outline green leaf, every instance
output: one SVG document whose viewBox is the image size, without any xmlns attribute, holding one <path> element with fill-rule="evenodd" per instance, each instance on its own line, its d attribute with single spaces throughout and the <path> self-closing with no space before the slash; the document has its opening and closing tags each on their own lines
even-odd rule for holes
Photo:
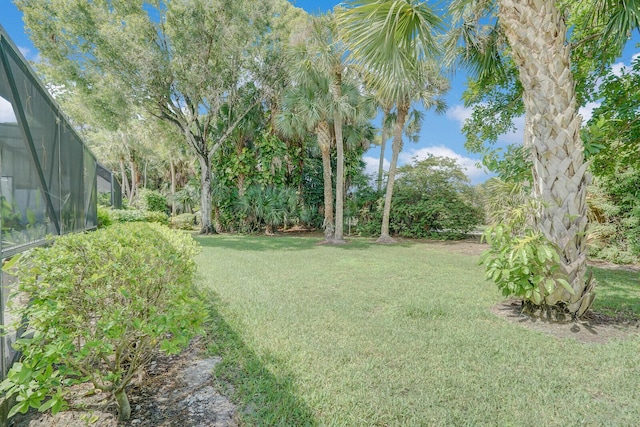
<svg viewBox="0 0 640 427">
<path fill-rule="evenodd" d="M 2 266 L 2 270 L 6 272 L 9 272 L 12 268 L 18 262 L 21 257 L 22 254 L 17 254 L 5 262 Z"/>
<path fill-rule="evenodd" d="M 564 279 L 560 279 L 562 278 L 558 279 L 557 278 L 557 283 L 558 283 L 572 295 L 575 295 L 575 291 L 574 290 L 568 282 Z"/>
<path fill-rule="evenodd" d="M 51 398 L 48 400 L 43 404 L 38 407 L 38 411 L 40 412 L 44 412 L 50 409 L 56 404 L 57 400 L 55 398 Z"/>
<path fill-rule="evenodd" d="M 25 400 L 18 403 L 11 408 L 7 417 L 10 418 L 17 414 L 18 412 L 24 414 L 28 411 L 30 406 L 29 401 Z"/>
</svg>

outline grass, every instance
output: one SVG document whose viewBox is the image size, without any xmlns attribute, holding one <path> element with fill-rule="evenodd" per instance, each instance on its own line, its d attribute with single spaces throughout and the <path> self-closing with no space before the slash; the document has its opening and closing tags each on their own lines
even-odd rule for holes
<svg viewBox="0 0 640 427">
<path fill-rule="evenodd" d="M 598 284 L 596 289 L 597 295 L 593 307 L 594 310 L 613 316 L 625 318 L 640 318 L 640 276 L 638 272 L 625 270 L 610 270 L 598 268 L 593 268 L 592 270 Z"/>
<path fill-rule="evenodd" d="M 198 238 L 203 248 L 199 261 L 203 288 L 210 293 L 214 323 L 212 350 L 224 357 L 217 373 L 226 391 L 240 405 L 246 425 L 396 426 L 471 425 L 529 426 L 635 425 L 640 417 L 640 337 L 598 345 L 558 339 L 499 318 L 488 310 L 501 299 L 494 285 L 484 282 L 482 268 L 477 265 L 478 257 L 443 250 L 441 246 L 419 243 L 384 246 L 357 239 L 344 246 L 317 245 L 317 239 L 297 237 L 258 237 L 218 236 Z M 638 303 L 638 293 L 626 276 L 597 271 L 603 307 L 626 311 L 625 299 Z"/>
</svg>

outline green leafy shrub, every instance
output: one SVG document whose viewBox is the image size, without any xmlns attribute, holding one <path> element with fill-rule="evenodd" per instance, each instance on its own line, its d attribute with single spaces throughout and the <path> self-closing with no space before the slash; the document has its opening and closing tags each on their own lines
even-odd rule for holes
<svg viewBox="0 0 640 427">
<path fill-rule="evenodd" d="M 477 206 L 475 193 L 462 169 L 457 165 L 454 159 L 430 156 L 423 160 L 398 168 L 398 176 L 394 189 L 390 215 L 390 232 L 404 237 L 423 238 L 453 239 L 462 237 L 483 221 L 481 209 Z M 384 198 L 372 198 L 375 194 L 368 196 L 367 203 L 359 210 L 358 232 L 365 235 L 380 233 L 384 203 Z"/>
<path fill-rule="evenodd" d="M 97 389 L 109 392 L 116 400 L 121 420 L 130 417 L 130 409 L 125 389 L 136 372 L 149 361 L 156 350 L 173 353 L 186 346 L 194 334 L 199 333 L 206 314 L 202 301 L 194 296 L 192 284 L 196 267 L 193 258 L 197 251 L 197 244 L 187 235 L 156 224 L 116 224 L 92 233 L 67 235 L 57 239 L 52 247 L 36 249 L 21 258 L 17 264 L 8 267 L 19 279 L 18 292 L 29 299 L 29 305 L 16 308 L 18 317 L 29 322 L 18 326 L 28 330 L 16 343 L 23 356 L 21 362 L 14 365 L 0 386 L 0 391 L 16 398 L 17 404 L 10 410 L 10 416 L 18 412 L 25 413 L 30 407 L 56 412 L 65 408 L 65 392 L 73 383 L 90 382 Z"/>
<path fill-rule="evenodd" d="M 163 212 L 146 211 L 135 209 L 108 209 L 109 217 L 113 223 L 140 222 L 153 222 L 165 225 L 169 224 L 169 218 L 167 214 Z"/>
<path fill-rule="evenodd" d="M 98 205 L 97 210 L 97 215 L 98 225 L 97 223 L 98 228 L 108 227 L 108 226 L 112 224 L 111 215 L 110 216 L 111 209 L 108 208 L 101 205 Z"/>
<path fill-rule="evenodd" d="M 513 234 L 511 228 L 506 225 L 497 225 L 486 230 L 484 237 L 491 248 L 481 257 L 481 263 L 485 264 L 486 270 L 486 279 L 491 280 L 498 286 L 504 296 L 515 296 L 531 302 L 537 306 L 544 305 L 546 297 L 552 294 L 559 285 L 573 295 L 573 289 L 559 271 L 559 257 L 555 249 L 542 235 L 529 229 L 521 236 Z"/>
<path fill-rule="evenodd" d="M 168 207 L 167 198 L 163 195 L 157 191 L 148 189 L 141 189 L 138 197 L 137 206 L 142 210 L 152 212 L 159 212 L 168 213 Z"/>
<path fill-rule="evenodd" d="M 259 230 L 264 227 L 267 234 L 271 234 L 281 225 L 286 226 L 299 217 L 300 210 L 298 197 L 295 190 L 287 187 L 276 187 L 270 186 L 264 187 L 255 185 L 249 187 L 243 196 L 239 197 L 237 204 L 237 209 L 240 215 L 244 220 L 244 225 L 243 229 L 248 232 L 254 232 Z"/>
<path fill-rule="evenodd" d="M 196 224 L 196 218 L 195 214 L 189 213 L 184 213 L 170 218 L 170 222 L 169 224 L 171 228 L 183 230 L 193 230 Z"/>
<path fill-rule="evenodd" d="M 109 192 L 99 192 L 97 200 L 98 206 L 111 206 L 111 193 Z"/>
</svg>

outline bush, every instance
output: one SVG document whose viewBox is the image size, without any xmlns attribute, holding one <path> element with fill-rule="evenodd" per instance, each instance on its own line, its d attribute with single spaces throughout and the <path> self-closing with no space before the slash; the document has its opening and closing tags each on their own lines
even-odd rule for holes
<svg viewBox="0 0 640 427">
<path fill-rule="evenodd" d="M 391 233 L 410 238 L 423 238 L 454 239 L 462 237 L 482 221 L 482 211 L 478 208 L 474 191 L 462 170 L 453 159 L 430 156 L 425 159 L 399 168 L 392 199 L 389 228 Z M 366 202 L 359 210 L 357 230 L 361 235 L 374 235 L 380 233 L 384 200 L 382 195 L 376 198 L 376 194 L 372 193 L 366 198 Z"/>
<path fill-rule="evenodd" d="M 562 287 L 572 294 L 575 293 L 559 269 L 559 256 L 555 248 L 538 232 L 527 229 L 524 234 L 520 236 L 513 234 L 511 228 L 507 225 L 497 225 L 486 230 L 484 237 L 490 246 L 489 250 L 483 254 L 481 261 L 486 267 L 485 279 L 494 281 L 504 296 L 515 296 L 531 302 L 537 306 L 545 305 L 547 296 L 555 292 L 558 287 Z"/>
<path fill-rule="evenodd" d="M 97 210 L 97 222 L 98 220 L 97 226 L 98 228 L 102 228 L 107 227 L 112 224 L 111 215 L 110 216 L 111 209 L 108 208 L 101 205 L 98 205 Z"/>
<path fill-rule="evenodd" d="M 157 191 L 146 189 L 141 189 L 138 197 L 137 206 L 142 210 L 152 212 L 162 212 L 166 214 L 169 212 L 168 207 L 167 198 L 163 195 Z"/>
<path fill-rule="evenodd" d="M 196 215 L 189 213 L 184 213 L 170 218 L 170 227 L 175 229 L 186 230 L 193 230 L 196 224 Z"/>
<path fill-rule="evenodd" d="M 194 334 L 199 333 L 206 314 L 202 301 L 193 295 L 192 284 L 196 267 L 193 257 L 197 251 L 196 243 L 187 235 L 156 224 L 118 224 L 91 233 L 66 235 L 57 239 L 52 247 L 37 249 L 22 257 L 15 266 L 7 266 L 20 280 L 17 290 L 30 300 L 30 305 L 17 308 L 18 319 L 27 319 L 28 324 L 15 325 L 27 328 L 27 333 L 17 341 L 17 347 L 23 354 L 22 362 L 14 364 L 0 388 L 8 396 L 16 396 L 17 403 L 10 412 L 9 417 L 19 411 L 24 413 L 31 407 L 44 411 L 51 408 L 54 413 L 66 407 L 64 396 L 70 385 L 90 381 L 96 389 L 109 392 L 116 401 L 121 419 L 127 419 L 131 413 L 125 389 L 136 372 L 149 361 L 156 350 L 173 353 L 186 346 Z"/>
<path fill-rule="evenodd" d="M 153 222 L 165 225 L 169 224 L 169 218 L 167 214 L 162 212 L 146 211 L 135 209 L 108 209 L 108 213 L 111 221 L 114 223 L 141 222 Z"/>
</svg>

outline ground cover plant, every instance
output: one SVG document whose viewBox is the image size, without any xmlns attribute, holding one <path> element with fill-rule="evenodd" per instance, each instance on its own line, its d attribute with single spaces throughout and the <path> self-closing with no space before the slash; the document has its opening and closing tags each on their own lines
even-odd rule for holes
<svg viewBox="0 0 640 427">
<path fill-rule="evenodd" d="M 634 334 L 599 345 L 558 338 L 496 316 L 491 309 L 504 299 L 494 284 L 484 281 L 482 268 L 478 264 L 480 250 L 464 244 L 404 242 L 395 246 L 375 245 L 359 238 L 341 247 L 317 245 L 318 238 L 212 236 L 199 238 L 203 248 L 199 260 L 202 284 L 215 296 L 212 308 L 218 326 L 212 331 L 213 351 L 224 358 L 217 371 L 220 385 L 243 409 L 242 416 L 248 425 L 489 425 L 633 425 L 639 417 L 640 337 Z M 640 299 L 634 272 L 593 270 L 600 283 L 595 308 L 636 316 Z"/>
</svg>

